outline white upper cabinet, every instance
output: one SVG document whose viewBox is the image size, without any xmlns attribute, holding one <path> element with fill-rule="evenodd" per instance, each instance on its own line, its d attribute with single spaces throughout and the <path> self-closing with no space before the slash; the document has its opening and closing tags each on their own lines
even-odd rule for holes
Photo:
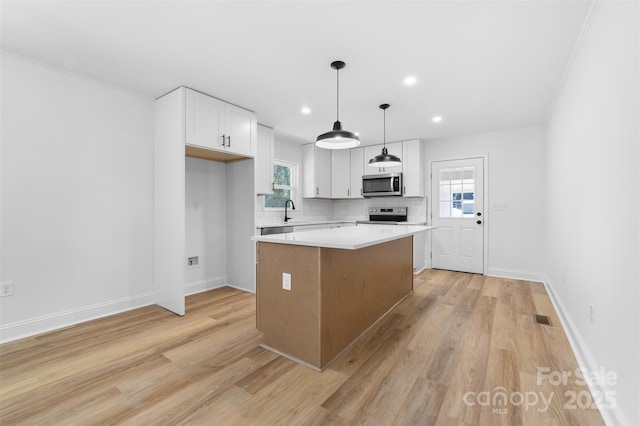
<svg viewBox="0 0 640 426">
<path fill-rule="evenodd" d="M 257 141 L 256 117 L 253 112 L 237 107 L 201 93 L 186 88 L 185 93 L 185 117 L 186 121 L 185 136 L 185 143 L 188 145 L 252 157 L 256 155 Z"/>
<path fill-rule="evenodd" d="M 406 197 L 425 197 L 424 183 L 425 179 L 424 170 L 424 153 L 423 146 L 420 140 L 410 140 L 402 142 L 403 148 L 402 159 L 403 183 L 404 187 L 403 194 Z"/>
<path fill-rule="evenodd" d="M 349 149 L 343 149 L 339 150 L 331 150 L 331 198 L 350 198 L 351 173 L 350 175 L 351 156 Z"/>
<path fill-rule="evenodd" d="M 368 165 L 370 159 L 381 153 L 383 145 L 364 146 L 364 159 L 363 163 L 364 167 L 364 175 L 369 175 L 389 173 L 395 173 L 402 172 L 402 165 L 391 167 L 372 167 Z M 402 160 L 403 152 L 403 142 L 395 142 L 393 143 L 387 143 L 386 146 L 389 154 L 392 154 L 398 157 Z"/>
<path fill-rule="evenodd" d="M 224 111 L 225 103 L 217 99 L 187 89 L 185 92 L 185 107 L 186 111 L 185 116 L 186 120 L 185 139 L 186 144 L 215 150 L 224 149 L 222 145 L 222 137 L 223 133 L 221 121 L 224 119 Z"/>
<path fill-rule="evenodd" d="M 368 160 L 381 153 L 382 145 L 360 147 L 347 150 L 329 150 L 318 148 L 313 144 L 303 145 L 303 161 L 302 165 L 303 183 L 303 198 L 310 198 L 355 199 L 362 198 L 362 176 L 389 173 L 403 173 L 403 197 L 425 197 L 424 150 L 421 140 L 417 139 L 386 144 L 388 152 L 400 158 L 403 163 L 399 166 L 381 168 L 368 166 Z"/>
<path fill-rule="evenodd" d="M 364 198 L 362 195 L 362 180 L 364 164 L 364 148 L 355 148 L 350 150 L 350 194 L 350 198 Z"/>
<path fill-rule="evenodd" d="M 227 151 L 248 156 L 255 156 L 257 151 L 257 146 L 256 123 L 255 114 L 251 112 L 230 104 L 225 104 L 225 121 L 224 134 L 227 140 L 226 149 Z"/>
<path fill-rule="evenodd" d="M 274 132 L 271 128 L 258 124 L 257 129 L 257 153 L 255 159 L 255 188 L 256 194 L 273 194 L 273 178 L 274 174 L 273 170 L 274 150 Z"/>
<path fill-rule="evenodd" d="M 312 144 L 308 144 L 302 146 L 303 160 L 303 189 L 302 193 L 304 198 L 331 198 L 331 151 L 326 149 L 319 148 Z"/>
</svg>

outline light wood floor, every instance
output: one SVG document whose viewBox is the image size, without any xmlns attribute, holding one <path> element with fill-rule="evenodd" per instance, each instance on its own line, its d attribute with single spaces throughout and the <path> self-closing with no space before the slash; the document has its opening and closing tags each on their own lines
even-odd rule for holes
<svg viewBox="0 0 640 426">
<path fill-rule="evenodd" d="M 306 424 L 437 425 L 604 424 L 596 409 L 573 409 L 565 394 L 588 390 L 569 380 L 566 385 L 552 386 L 547 379 L 537 384 L 537 367 L 549 367 L 550 371 L 573 372 L 578 367 L 567 340 L 542 284 L 434 270 L 424 272 L 415 278 L 415 292 L 357 342 L 345 355 L 321 374 L 258 347 L 261 335 L 255 328 L 255 296 L 225 287 L 187 298 L 187 316 L 180 318 L 155 305 L 0 346 L 0 424 L 51 424 L 189 424 L 193 425 Z M 534 323 L 534 312 L 551 316 L 553 327 Z M 477 402 L 490 402 L 502 392 L 514 403 L 481 405 Z M 539 397 L 538 404 L 528 407 L 520 402 L 526 398 L 533 403 L 533 394 Z M 546 410 L 540 395 L 551 401 Z"/>
</svg>

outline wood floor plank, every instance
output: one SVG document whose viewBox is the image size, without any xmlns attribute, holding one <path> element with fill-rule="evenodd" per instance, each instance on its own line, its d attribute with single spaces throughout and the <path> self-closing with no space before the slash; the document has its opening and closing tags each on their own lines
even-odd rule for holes
<svg viewBox="0 0 640 426">
<path fill-rule="evenodd" d="M 496 302 L 496 298 L 491 298 L 493 304 L 478 304 L 469 319 L 470 323 L 463 337 L 463 345 L 449 381 L 447 392 L 438 415 L 439 421 L 444 421 L 444 418 L 456 420 L 461 423 L 470 424 L 477 424 L 480 416 L 480 407 L 476 405 L 471 406 L 465 403 L 465 395 L 469 392 L 478 393 L 482 391 L 487 367 Z"/>
<path fill-rule="evenodd" d="M 107 424 L 200 425 L 352 425 L 471 425 L 520 424 L 600 425 L 604 424 L 597 409 L 566 408 L 565 392 L 588 392 L 587 387 L 573 381 L 559 385 L 537 377 L 540 366 L 555 371 L 576 371 L 577 362 L 543 284 L 437 270 L 426 270 L 414 278 L 414 292 L 352 345 L 335 363 L 321 374 L 260 347 L 261 336 L 255 327 L 255 295 L 225 287 L 186 297 L 186 315 L 182 318 L 154 305 L 13 342 L 0 345 L 0 425 L 103 425 Z M 482 391 L 493 397 L 497 388 L 508 394 L 533 392 L 550 399 L 546 410 L 510 403 L 506 405 L 481 405 L 476 398 Z M 538 325 L 533 318 L 534 313 L 550 315 L 554 326 Z"/>
</svg>

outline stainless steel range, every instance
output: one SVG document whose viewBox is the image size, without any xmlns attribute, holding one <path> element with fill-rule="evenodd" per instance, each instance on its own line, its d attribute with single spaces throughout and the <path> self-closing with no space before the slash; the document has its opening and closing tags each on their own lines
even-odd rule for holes
<svg viewBox="0 0 640 426">
<path fill-rule="evenodd" d="M 369 220 L 357 221 L 357 224 L 374 224 L 397 225 L 407 221 L 408 213 L 408 207 L 369 207 Z"/>
</svg>

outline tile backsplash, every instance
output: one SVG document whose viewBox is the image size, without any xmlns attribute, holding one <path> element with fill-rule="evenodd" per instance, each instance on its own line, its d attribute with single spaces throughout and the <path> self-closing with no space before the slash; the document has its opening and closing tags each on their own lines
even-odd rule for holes
<svg viewBox="0 0 640 426">
<path fill-rule="evenodd" d="M 413 222 L 427 222 L 427 208 L 426 197 L 420 198 L 384 197 L 377 197 L 375 198 L 349 200 L 334 200 L 334 220 L 368 220 L 368 208 L 372 206 L 389 207 L 408 207 L 408 221 Z"/>
<path fill-rule="evenodd" d="M 345 221 L 368 220 L 368 208 L 372 206 L 391 207 L 397 207 L 404 206 L 408 207 L 408 222 L 427 222 L 427 198 L 377 197 L 376 198 L 341 200 L 315 199 L 302 199 L 296 203 L 296 210 L 290 211 L 289 216 L 299 221 L 345 220 Z M 262 207 L 264 203 L 264 196 L 259 196 L 257 202 L 256 225 L 263 225 L 281 223 L 284 215 L 283 210 L 271 211 L 265 211 Z"/>
</svg>

